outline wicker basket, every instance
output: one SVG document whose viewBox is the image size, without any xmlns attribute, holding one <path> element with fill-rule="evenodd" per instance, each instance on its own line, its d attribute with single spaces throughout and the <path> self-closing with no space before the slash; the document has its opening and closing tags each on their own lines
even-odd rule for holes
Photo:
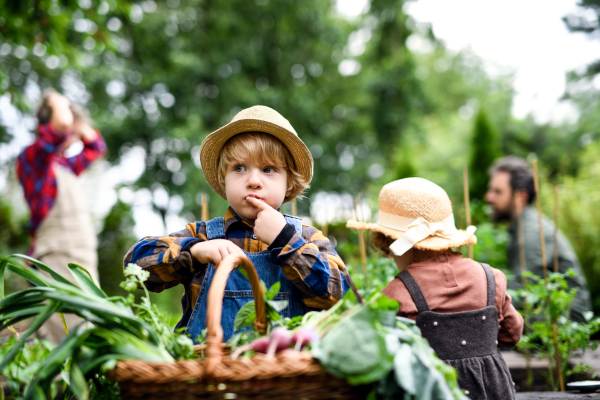
<svg viewBox="0 0 600 400">
<path fill-rule="evenodd" d="M 331 377 L 308 352 L 282 351 L 272 358 L 259 353 L 250 358 L 244 357 L 232 360 L 223 344 L 223 333 L 221 322 L 223 295 L 229 275 L 239 265 L 246 270 L 253 290 L 257 313 L 255 324 L 256 329 L 264 333 L 266 326 L 266 316 L 262 290 L 255 268 L 246 257 L 231 255 L 224 259 L 219 265 L 208 293 L 207 312 L 207 344 L 202 349 L 206 356 L 203 361 L 191 360 L 169 363 L 154 363 L 132 360 L 120 361 L 108 376 L 119 383 L 122 396 L 127 399 L 154 398 L 176 398 L 218 399 L 262 399 L 294 397 L 298 399 L 365 399 L 368 387 L 350 386 L 346 381 Z"/>
</svg>

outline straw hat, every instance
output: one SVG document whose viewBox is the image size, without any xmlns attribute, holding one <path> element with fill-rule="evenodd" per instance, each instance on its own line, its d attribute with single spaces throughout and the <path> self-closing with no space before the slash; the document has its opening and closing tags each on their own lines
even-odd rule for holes
<svg viewBox="0 0 600 400">
<path fill-rule="evenodd" d="M 225 193 L 218 181 L 218 165 L 221 149 L 230 138 L 238 134 L 246 132 L 260 132 L 269 134 L 280 140 L 290 152 L 297 170 L 304 178 L 306 182 L 310 182 L 313 174 L 313 159 L 310 152 L 289 122 L 276 111 L 266 106 L 254 106 L 239 112 L 230 123 L 209 134 L 202 142 L 200 150 L 200 159 L 203 172 L 208 182 L 215 192 L 225 199 Z M 297 196 L 302 189 L 298 189 L 297 192 L 292 193 L 285 199 L 288 201 Z"/>
<path fill-rule="evenodd" d="M 456 230 L 451 202 L 445 191 L 437 185 L 425 179 L 419 178 L 406 178 L 386 184 L 381 190 L 379 196 L 379 210 L 377 223 L 368 223 L 351 220 L 347 222 L 347 227 L 359 230 L 370 230 L 379 232 L 395 240 L 390 246 L 390 250 L 397 256 L 402 255 L 413 247 L 422 250 L 438 250 L 470 244 L 474 244 L 478 241 L 474 235 L 476 227 L 470 226 L 466 230 Z"/>
</svg>

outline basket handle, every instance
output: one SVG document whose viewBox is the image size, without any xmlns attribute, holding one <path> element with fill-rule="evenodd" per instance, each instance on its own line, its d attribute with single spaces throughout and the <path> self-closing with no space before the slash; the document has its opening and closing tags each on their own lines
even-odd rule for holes
<svg viewBox="0 0 600 400">
<path fill-rule="evenodd" d="M 207 327 L 207 345 L 206 352 L 207 362 L 211 359 L 216 363 L 220 363 L 223 353 L 222 347 L 223 335 L 223 330 L 221 324 L 222 311 L 224 292 L 228 278 L 235 268 L 242 267 L 246 272 L 251 285 L 255 301 L 256 319 L 254 323 L 256 330 L 263 335 L 266 333 L 267 322 L 264 299 L 264 293 L 262 288 L 255 268 L 253 264 L 247 257 L 242 255 L 233 254 L 227 256 L 219 263 L 208 292 L 206 317 Z"/>
</svg>

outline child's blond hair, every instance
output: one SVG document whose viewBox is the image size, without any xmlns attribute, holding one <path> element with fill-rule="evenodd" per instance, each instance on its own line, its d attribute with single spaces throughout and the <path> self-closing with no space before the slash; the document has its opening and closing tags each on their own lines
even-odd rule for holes
<svg viewBox="0 0 600 400">
<path fill-rule="evenodd" d="M 309 187 L 309 182 L 306 182 L 302 176 L 297 170 L 290 152 L 281 141 L 269 134 L 258 132 L 247 132 L 235 136 L 228 140 L 222 149 L 219 157 L 218 168 L 218 181 L 225 192 L 225 175 L 229 166 L 248 156 L 256 165 L 271 166 L 278 168 L 285 168 L 287 171 L 287 186 L 286 190 L 292 193 L 299 193 Z M 289 201 L 291 198 L 286 197 L 284 201 Z"/>
</svg>

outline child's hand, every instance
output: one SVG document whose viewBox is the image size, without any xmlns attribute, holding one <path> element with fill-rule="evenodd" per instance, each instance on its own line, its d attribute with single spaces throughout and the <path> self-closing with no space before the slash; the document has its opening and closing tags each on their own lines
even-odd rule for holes
<svg viewBox="0 0 600 400">
<path fill-rule="evenodd" d="M 275 240 L 283 228 L 285 227 L 286 223 L 284 216 L 279 212 L 266 203 L 253 197 L 246 197 L 246 201 L 250 202 L 254 206 L 260 210 L 254 224 L 254 233 L 258 240 L 269 245 Z"/>
<path fill-rule="evenodd" d="M 245 253 L 237 246 L 228 240 L 222 239 L 215 239 L 215 240 L 200 242 L 191 246 L 190 250 L 193 257 L 199 262 L 203 264 L 211 263 L 217 266 L 227 255 L 234 254 L 245 256 Z"/>
</svg>

